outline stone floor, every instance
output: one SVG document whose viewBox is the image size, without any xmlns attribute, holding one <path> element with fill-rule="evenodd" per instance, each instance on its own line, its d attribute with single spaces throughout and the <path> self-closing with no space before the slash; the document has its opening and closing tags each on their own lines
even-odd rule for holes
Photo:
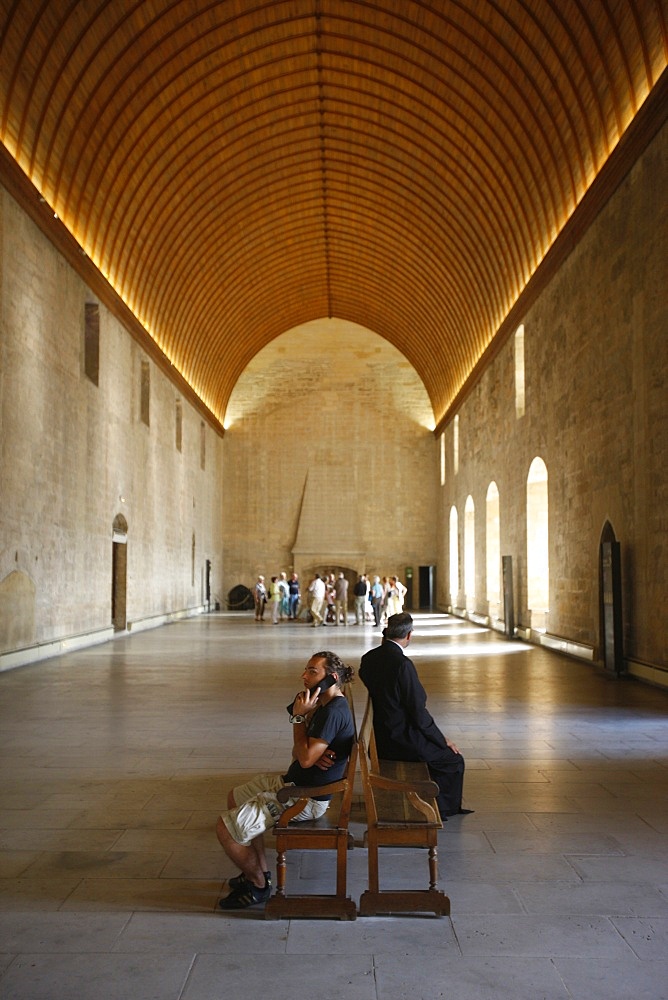
<svg viewBox="0 0 668 1000">
<path fill-rule="evenodd" d="M 303 664 L 314 649 L 331 647 L 354 665 L 380 635 L 369 626 L 315 632 L 303 623 L 256 624 L 251 615 L 210 614 L 0 675 L 0 999 L 17 1000 L 210 1000 L 217 997 L 412 1000 L 666 1000 L 668 991 L 668 693 L 603 675 L 590 666 L 516 642 L 445 616 L 418 616 L 411 653 L 429 694 L 430 710 L 467 757 L 466 802 L 476 813 L 448 820 L 440 836 L 441 885 L 452 898 L 452 918 L 428 916 L 359 918 L 353 922 L 302 920 L 265 922 L 261 908 L 224 916 L 215 906 L 233 870 L 216 843 L 213 827 L 228 786 L 255 771 L 281 768 L 289 759 L 291 733 L 284 707 L 299 688 Z M 383 886 L 427 884 L 423 851 L 383 851 L 381 878 Z M 325 853 L 289 857 L 288 884 L 332 892 L 334 860 Z M 358 845 L 350 856 L 350 894 L 357 899 L 365 886 L 366 851 Z M 359 722 L 365 698 L 361 686 L 354 692 Z"/>
</svg>

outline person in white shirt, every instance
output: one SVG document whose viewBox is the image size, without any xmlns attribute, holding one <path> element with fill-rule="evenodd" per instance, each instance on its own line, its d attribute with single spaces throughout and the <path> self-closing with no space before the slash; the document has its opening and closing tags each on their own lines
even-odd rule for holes
<svg viewBox="0 0 668 1000">
<path fill-rule="evenodd" d="M 309 587 L 309 591 L 312 596 L 310 611 L 313 618 L 313 628 L 319 625 L 324 626 L 324 617 L 322 614 L 326 590 L 325 583 L 321 578 L 319 574 L 316 574 L 314 579 Z"/>
</svg>

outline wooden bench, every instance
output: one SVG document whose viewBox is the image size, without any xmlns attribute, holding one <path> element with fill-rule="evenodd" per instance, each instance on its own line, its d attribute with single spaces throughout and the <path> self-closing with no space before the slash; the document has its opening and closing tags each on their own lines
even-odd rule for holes
<svg viewBox="0 0 668 1000">
<path fill-rule="evenodd" d="M 399 912 L 433 912 L 439 915 L 449 915 L 450 901 L 447 895 L 438 889 L 437 834 L 442 825 L 435 798 L 439 787 L 430 779 L 427 765 L 420 762 L 378 760 L 373 729 L 373 707 L 369 697 L 359 737 L 358 746 L 367 821 L 365 840 L 368 851 L 368 888 L 360 897 L 359 915 L 369 915 Z M 422 847 L 428 850 L 429 887 L 424 889 L 400 890 L 379 890 L 379 850 L 381 846 Z"/>
<path fill-rule="evenodd" d="M 357 906 L 347 894 L 347 851 L 353 847 L 353 839 L 349 831 L 349 825 L 358 752 L 357 743 L 354 742 L 344 776 L 339 781 L 317 787 L 287 786 L 278 792 L 278 800 L 284 802 L 298 795 L 298 800 L 284 812 L 274 830 L 277 855 L 277 877 L 276 892 L 265 905 L 265 919 L 273 919 L 296 917 L 333 917 L 341 919 L 356 920 Z M 286 853 L 290 850 L 336 850 L 336 892 L 332 894 L 305 894 L 288 896 L 286 892 Z M 291 822 L 303 809 L 308 798 L 332 794 L 332 800 L 326 813 L 320 819 L 303 822 Z M 355 719 L 351 696 L 347 684 L 344 690 Z"/>
</svg>

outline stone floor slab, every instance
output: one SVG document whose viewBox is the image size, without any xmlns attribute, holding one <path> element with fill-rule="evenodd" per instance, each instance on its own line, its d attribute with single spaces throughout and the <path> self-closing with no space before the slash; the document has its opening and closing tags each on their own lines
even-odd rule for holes
<svg viewBox="0 0 668 1000">
<path fill-rule="evenodd" d="M 398 998 L 431 1000 L 512 1000 L 574 1000 L 550 960 L 545 958 L 481 958 L 455 957 L 443 955 L 420 956 L 420 962 L 413 962 L 410 953 L 399 951 L 394 955 L 383 954 L 376 959 L 376 976 L 378 987 L 378 1000 L 394 1000 Z"/>
<path fill-rule="evenodd" d="M 315 955 L 274 955 L 270 963 L 249 961 L 247 957 L 238 956 L 198 955 L 181 1000 L 210 1000 L 224 992 L 224 996 L 257 998 L 268 996 L 273 1000 L 294 1000 L 297 994 L 302 997 L 315 997 L 319 1000 L 377 1000 L 376 985 L 372 957 L 360 955 L 340 956 L 319 953 Z"/>
<path fill-rule="evenodd" d="M 16 957 L 0 978 L 0 1000 L 101 1000 L 128 1000 L 132 998 L 150 998 L 154 1000 L 180 1000 L 193 960 L 193 956 L 171 956 L 163 954 L 124 955 L 106 954 L 23 954 Z"/>
</svg>

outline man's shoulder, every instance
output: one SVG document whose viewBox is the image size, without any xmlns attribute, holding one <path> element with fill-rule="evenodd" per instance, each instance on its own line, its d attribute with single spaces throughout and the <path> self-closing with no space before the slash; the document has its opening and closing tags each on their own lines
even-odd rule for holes
<svg viewBox="0 0 668 1000">
<path fill-rule="evenodd" d="M 403 647 L 390 639 L 384 639 L 378 647 L 371 651 L 378 653 L 378 655 L 389 658 L 405 659 L 405 655 Z"/>
<path fill-rule="evenodd" d="M 395 643 L 391 641 L 385 640 L 378 646 L 370 650 L 362 656 L 360 670 L 365 666 L 372 667 L 376 665 L 387 667 L 388 664 L 399 665 L 407 659 L 404 654 L 403 649 Z"/>
</svg>

